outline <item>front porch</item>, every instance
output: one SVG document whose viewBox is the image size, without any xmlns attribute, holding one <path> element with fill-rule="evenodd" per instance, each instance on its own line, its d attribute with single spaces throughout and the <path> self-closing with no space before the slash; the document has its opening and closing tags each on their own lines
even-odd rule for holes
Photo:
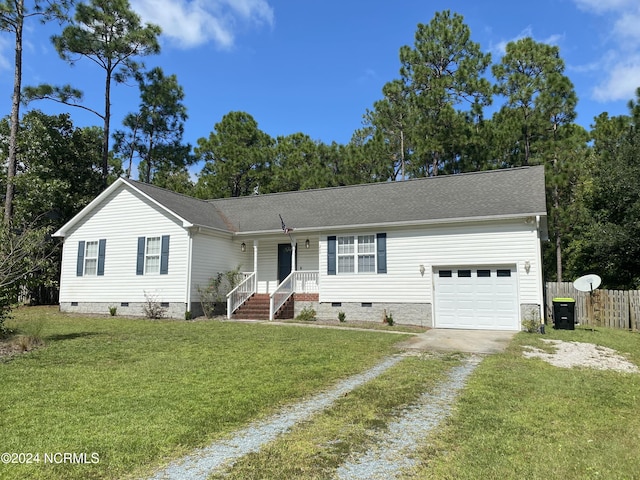
<svg viewBox="0 0 640 480">
<path fill-rule="evenodd" d="M 318 301 L 319 285 L 319 238 L 307 237 L 298 240 L 295 236 L 273 237 L 253 240 L 252 253 L 244 240 L 237 243 L 243 259 L 242 265 L 253 265 L 253 270 L 244 273 L 244 280 L 227 295 L 227 318 L 239 318 L 273 320 L 279 318 L 293 318 L 296 298 L 304 302 Z"/>
<path fill-rule="evenodd" d="M 272 293 L 258 293 L 256 286 L 256 277 L 254 272 L 247 274 L 243 282 L 230 292 L 227 298 L 227 318 L 266 320 L 285 319 L 294 317 L 296 299 L 307 302 L 318 301 L 318 271 L 296 271 L 290 273 Z"/>
</svg>

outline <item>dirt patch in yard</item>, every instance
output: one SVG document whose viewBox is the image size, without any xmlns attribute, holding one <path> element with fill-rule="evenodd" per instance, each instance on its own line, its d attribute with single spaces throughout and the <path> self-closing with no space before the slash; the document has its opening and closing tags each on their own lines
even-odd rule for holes
<svg viewBox="0 0 640 480">
<path fill-rule="evenodd" d="M 0 362 L 6 361 L 18 355 L 29 352 L 42 346 L 44 344 L 41 340 L 22 335 L 18 335 L 4 340 L 0 340 Z"/>
<path fill-rule="evenodd" d="M 534 347 L 526 346 L 522 356 L 529 358 L 540 358 L 555 366 L 564 368 L 583 367 L 604 370 L 613 370 L 628 373 L 640 373 L 640 369 L 613 349 L 589 343 L 573 342 L 566 342 L 559 340 L 542 339 L 542 341 L 550 345 L 555 348 L 555 352 L 549 353 Z"/>
<path fill-rule="evenodd" d="M 0 341 L 0 361 L 5 360 L 23 352 L 21 348 L 18 345 L 11 342 L 4 341 Z"/>
</svg>

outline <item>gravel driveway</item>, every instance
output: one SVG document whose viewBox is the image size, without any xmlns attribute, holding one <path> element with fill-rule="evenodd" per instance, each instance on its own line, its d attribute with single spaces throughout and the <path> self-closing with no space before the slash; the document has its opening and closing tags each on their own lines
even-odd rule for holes
<svg viewBox="0 0 640 480">
<path fill-rule="evenodd" d="M 312 397 L 305 401 L 287 408 L 275 415 L 261 422 L 254 423 L 236 433 L 234 437 L 216 442 L 205 448 L 198 450 L 189 456 L 171 464 L 153 476 L 151 480 L 205 480 L 208 475 L 231 465 L 233 461 L 249 453 L 259 451 L 261 447 L 287 431 L 296 424 L 327 408 L 338 399 L 352 390 L 375 378 L 397 363 L 402 360 L 403 356 L 394 356 L 386 359 L 374 367 L 361 374 L 353 376 L 341 382 L 331 390 Z"/>
<path fill-rule="evenodd" d="M 205 480 L 210 474 L 230 468 L 236 460 L 247 454 L 259 451 L 264 445 L 290 430 L 296 424 L 329 407 L 338 399 L 352 390 L 372 380 L 403 359 L 402 354 L 388 358 L 366 372 L 346 379 L 330 390 L 314 396 L 307 400 L 284 409 L 280 412 L 262 421 L 253 423 L 238 432 L 231 438 L 220 440 L 173 463 L 156 473 L 150 480 Z M 388 430 L 378 438 L 382 449 L 372 449 L 365 455 L 352 459 L 339 468 L 336 474 L 339 479 L 360 479 L 394 478 L 399 471 L 412 465 L 408 456 L 417 446 L 449 413 L 450 409 L 468 377 L 483 358 L 472 353 L 460 366 L 453 369 L 445 380 L 439 384 L 433 393 L 425 393 L 395 422 L 389 425 Z M 412 343 L 404 346 L 409 350 L 424 350 L 427 343 L 435 341 L 433 332 L 417 336 Z M 474 347 L 479 353 L 487 353 L 487 338 L 493 349 L 494 338 L 485 335 Z M 491 353 L 502 350 L 513 334 L 509 334 Z M 457 335 L 468 345 L 471 339 Z M 443 344 L 441 340 L 436 343 Z"/>
<path fill-rule="evenodd" d="M 388 426 L 387 431 L 377 437 L 377 446 L 371 449 L 365 454 L 351 460 L 337 469 L 337 478 L 341 480 L 385 479 L 395 478 L 400 471 L 414 465 L 410 455 L 424 440 L 427 436 L 443 419 L 447 417 L 458 394 L 465 384 L 466 380 L 482 359 L 476 355 L 466 359 L 462 365 L 452 369 L 445 381 L 441 382 L 433 393 L 425 393 L 399 418 Z"/>
</svg>

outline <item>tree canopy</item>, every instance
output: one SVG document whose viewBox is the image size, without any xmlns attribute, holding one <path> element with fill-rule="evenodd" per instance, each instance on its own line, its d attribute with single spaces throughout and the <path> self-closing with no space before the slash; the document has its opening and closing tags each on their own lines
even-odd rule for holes
<svg viewBox="0 0 640 480">
<path fill-rule="evenodd" d="M 52 37 L 52 41 L 61 58 L 72 65 L 80 58 L 87 58 L 105 72 L 104 97 L 104 106 L 102 111 L 81 105 L 82 92 L 70 85 L 56 87 L 45 84 L 24 90 L 28 100 L 45 98 L 86 109 L 94 113 L 103 120 L 102 169 L 103 183 L 106 187 L 109 171 L 109 150 L 111 107 L 111 81 L 119 83 L 137 72 L 142 67 L 135 58 L 159 53 L 160 49 L 158 38 L 160 34 L 160 27 L 150 24 L 142 25 L 140 18 L 131 8 L 128 0 L 90 0 L 89 4 L 81 3 L 77 5 L 73 22 L 64 29 L 61 34 Z"/>
<path fill-rule="evenodd" d="M 526 38 L 507 43 L 505 54 L 494 61 L 474 39 L 462 16 L 448 10 L 437 12 L 429 22 L 417 24 L 413 44 L 399 47 L 398 77 L 387 80 L 377 100 L 364 112 L 362 128 L 354 132 L 348 144 L 324 143 L 303 132 L 272 136 L 259 128 L 258 120 L 246 111 L 232 111 L 212 121 L 212 133 L 198 139 L 195 148 L 183 142 L 188 111 L 184 91 L 176 75 L 166 75 L 160 66 L 147 71 L 139 61 L 144 56 L 159 53 L 159 27 L 142 23 L 126 0 L 89 0 L 76 6 L 73 18 L 52 40 L 61 58 L 71 64 L 83 58 L 90 60 L 105 73 L 103 108 L 84 105 L 78 85 L 25 87 L 24 100 L 49 99 L 93 112 L 103 121 L 101 127 L 74 128 L 70 114 L 52 117 L 33 110 L 20 119 L 17 108 L 0 126 L 0 147 L 9 162 L 4 164 L 0 184 L 12 201 L 10 213 L 5 205 L 4 219 L 15 217 L 47 228 L 69 218 L 118 175 L 124 162 L 127 176 L 134 176 L 137 163 L 139 179 L 162 187 L 203 198 L 229 197 L 374 182 L 397 181 L 425 176 L 544 164 L 550 241 L 544 244 L 545 278 L 563 280 L 591 272 L 601 274 L 607 287 L 640 288 L 640 230 L 640 169 L 638 126 L 640 119 L 640 95 L 629 103 L 629 114 L 612 117 L 603 111 L 588 131 L 575 122 L 578 99 L 558 47 Z M 42 1 L 0 0 L 0 29 L 14 33 L 29 12 L 49 12 L 53 18 L 70 4 L 66 1 Z M 111 135 L 111 84 L 134 79 L 140 93 L 139 107 L 128 114 L 115 134 Z"/>
</svg>

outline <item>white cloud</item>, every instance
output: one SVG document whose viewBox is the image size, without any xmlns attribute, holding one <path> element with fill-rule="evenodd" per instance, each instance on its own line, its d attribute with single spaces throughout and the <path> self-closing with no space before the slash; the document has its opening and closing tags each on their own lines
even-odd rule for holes
<svg viewBox="0 0 640 480">
<path fill-rule="evenodd" d="M 536 39 L 533 33 L 532 27 L 528 26 L 519 33 L 519 34 L 512 38 L 507 40 L 503 40 L 496 44 L 491 46 L 490 49 L 491 53 L 501 57 L 506 53 L 506 48 L 507 44 L 529 37 L 534 39 L 537 42 L 552 45 L 557 45 L 565 38 L 565 34 L 553 34 L 545 39 Z"/>
<path fill-rule="evenodd" d="M 573 0 L 577 7 L 596 15 L 605 16 L 611 23 L 611 35 L 607 37 L 607 41 L 612 43 L 612 47 L 598 62 L 604 78 L 592 91 L 593 98 L 601 102 L 609 101 L 626 100 L 634 97 L 636 89 L 640 83 L 640 3 L 636 0 Z"/>
<path fill-rule="evenodd" d="M 616 11 L 623 10 L 629 7 L 631 7 L 637 4 L 637 0 L 574 0 L 574 3 L 581 9 L 593 13 L 600 14 L 609 11 Z"/>
<path fill-rule="evenodd" d="M 507 44 L 520 40 L 520 39 L 533 36 L 532 28 L 529 26 L 524 29 L 517 35 L 511 39 L 503 40 L 494 45 L 492 44 L 490 48 L 491 53 L 501 56 L 505 55 L 506 49 Z"/>
<path fill-rule="evenodd" d="M 161 27 L 164 35 L 181 47 L 188 48 L 212 42 L 221 48 L 229 48 L 233 46 L 238 30 L 242 27 L 249 26 L 274 25 L 274 14 L 273 10 L 266 0 L 132 0 L 132 6 L 145 22 L 154 23 Z"/>
<path fill-rule="evenodd" d="M 541 43 L 545 43 L 545 44 L 558 46 L 565 38 L 565 34 L 553 34 L 551 35 L 545 39 L 541 40 Z"/>
<path fill-rule="evenodd" d="M 614 32 L 622 42 L 631 42 L 633 47 L 640 44 L 640 8 L 637 8 L 635 12 L 631 11 L 623 12 L 622 14 L 615 23 L 614 28 Z"/>
<path fill-rule="evenodd" d="M 609 71 L 608 78 L 592 90 L 594 99 L 602 102 L 611 101 L 628 100 L 635 97 L 635 92 L 639 85 L 640 73 L 640 55 L 634 55 L 613 63 L 609 66 L 603 65 Z"/>
</svg>

